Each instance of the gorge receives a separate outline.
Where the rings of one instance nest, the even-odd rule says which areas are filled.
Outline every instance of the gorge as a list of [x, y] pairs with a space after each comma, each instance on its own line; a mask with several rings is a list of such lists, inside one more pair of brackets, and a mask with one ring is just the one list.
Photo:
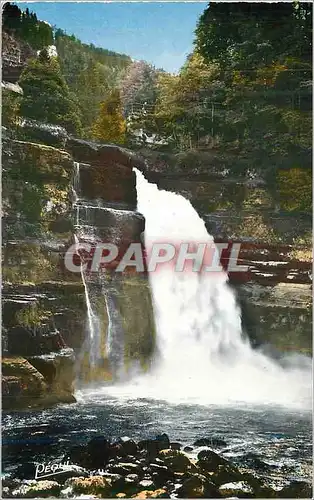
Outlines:
[[[8, 330], [8, 357], [3, 360], [4, 380], [8, 389], [3, 398], [8, 410], [4, 417], [4, 469], [9, 476], [31, 480], [34, 475], [35, 462], [63, 459], [75, 445], [83, 447], [100, 432], [114, 440], [128, 432], [136, 439], [147, 439], [154, 433], [166, 432], [189, 448], [192, 461], [204, 448], [192, 445], [201, 437], [208, 435], [225, 443], [221, 451], [224, 457], [256, 473], [256, 462], [263, 454], [263, 481], [275, 488], [281, 488], [297, 477], [299, 481], [308, 477], [309, 453], [310, 359], [301, 355], [281, 355], [279, 360], [263, 353], [263, 346], [252, 349], [252, 342], [242, 329], [240, 306], [224, 272], [203, 277], [197, 273], [176, 273], [168, 267], [148, 276], [110, 271], [100, 276], [68, 272], [61, 263], [69, 241], [113, 241], [123, 249], [131, 242], [140, 241], [145, 226], [146, 246], [155, 240], [211, 241], [204, 223], [188, 200], [148, 182], [138, 168], [143, 169], [143, 161], [130, 152], [115, 147], [88, 143], [68, 138], [65, 145], [70, 154], [51, 146], [8, 138], [5, 143], [7, 158], [7, 178], [12, 183], [9, 169], [18, 164], [20, 176], [30, 175], [26, 168], [30, 154], [38, 169], [45, 168], [45, 191], [54, 183], [54, 172], [62, 173], [67, 202], [63, 204], [50, 197], [48, 234], [44, 225], [47, 212], [34, 219], [34, 213], [24, 214], [30, 225], [9, 219], [8, 231], [12, 231], [6, 249], [5, 272], [10, 274], [5, 287], [5, 308], [10, 308]], [[28, 190], [17, 178], [14, 187], [6, 186], [8, 212], [17, 189]], [[31, 260], [34, 250], [45, 260], [39, 275]], [[21, 234], [20, 229], [38, 231], [36, 238]], [[71, 233], [64, 221], [72, 211]], [[48, 332], [52, 314], [56, 331]], [[61, 345], [50, 344], [55, 337], [63, 340]], [[13, 259], [13, 253], [22, 247], [23, 253]], [[12, 238], [13, 229], [19, 232], [18, 241]], [[17, 343], [21, 335], [29, 342]], [[13, 325], [12, 307], [17, 311]], [[15, 458], [17, 451], [21, 456], [18, 465]]]
[[[10, 498], [311, 498], [312, 438], [312, 197], [310, 188], [311, 166], [311, 64], [312, 8], [306, 3], [280, 4], [211, 2], [197, 22], [192, 52], [176, 75], [129, 56], [89, 44], [42, 20], [34, 13], [7, 2], [3, 9], [2, 156], [2, 497]], [[224, 244], [217, 269], [193, 268], [192, 259], [180, 270], [170, 261], [151, 270], [149, 256], [156, 242], [194, 251], [198, 243], [215, 249]], [[91, 265], [101, 243], [113, 244], [118, 252], [100, 268]], [[86, 11], [85, 24], [93, 8], [106, 18], [106, 3], [74, 4], [60, 8]], [[119, 270], [124, 254], [134, 244], [144, 263], [140, 270], [130, 262]], [[129, 25], [121, 18], [121, 33], [129, 37]], [[246, 268], [240, 272], [229, 266], [230, 261]], [[155, 8], [144, 3], [148, 18]], [[188, 4], [176, 3], [179, 15]], [[240, 249], [237, 257], [232, 252], [233, 245]]]

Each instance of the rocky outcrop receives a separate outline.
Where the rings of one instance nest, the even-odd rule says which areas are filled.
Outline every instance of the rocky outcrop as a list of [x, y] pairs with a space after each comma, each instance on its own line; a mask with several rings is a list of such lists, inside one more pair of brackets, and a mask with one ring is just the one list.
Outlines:
[[3, 31], [2, 34], [2, 80], [12, 83], [16, 83], [18, 80], [27, 60], [28, 59], [36, 56], [35, 52], [26, 42], [18, 40], [7, 32]]
[[[154, 346], [154, 324], [150, 291], [145, 272], [140, 279], [132, 274], [133, 267], [117, 276], [114, 269], [130, 243], [141, 243], [145, 224], [144, 217], [136, 211], [136, 194], [135, 175], [131, 168], [137, 163], [132, 154], [119, 147], [93, 144], [69, 138], [63, 128], [39, 124], [24, 120], [19, 126], [17, 133], [6, 134], [3, 145], [3, 334], [5, 353], [13, 360], [22, 356], [41, 377], [45, 386], [36, 401], [31, 398], [21, 398], [19, 404], [29, 406], [60, 401], [73, 401], [73, 384], [78, 362], [82, 381], [107, 380], [115, 376], [115, 359], [109, 359], [105, 352], [110, 320], [126, 346], [120, 360], [127, 370], [135, 362], [146, 368]], [[111, 270], [89, 277], [87, 285], [93, 287], [93, 302], [102, 325], [102, 341], [103, 363], [90, 372], [86, 342], [87, 321], [86, 292], [80, 272], [74, 273], [67, 269], [64, 262], [65, 253], [74, 241], [74, 234], [82, 241], [114, 242], [119, 248], [119, 255]], [[6, 405], [13, 401], [11, 396], [19, 385], [14, 373], [6, 382], [8, 396]], [[73, 183], [79, 165], [79, 184], [73, 193]]]

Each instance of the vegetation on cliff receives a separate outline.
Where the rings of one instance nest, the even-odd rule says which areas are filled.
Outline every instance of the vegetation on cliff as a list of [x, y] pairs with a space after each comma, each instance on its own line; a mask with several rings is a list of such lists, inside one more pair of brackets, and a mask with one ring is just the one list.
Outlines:
[[56, 57], [50, 57], [47, 50], [43, 49], [40, 53], [38, 59], [31, 59], [22, 73], [19, 82], [23, 90], [23, 97], [21, 98], [20, 111], [21, 115], [33, 119], [46, 123], [51, 123], [63, 126], [71, 133], [80, 133], [81, 127], [81, 122], [80, 117], [77, 112], [77, 106], [75, 102], [75, 96], [71, 95], [65, 80], [61, 72], [59, 63]]

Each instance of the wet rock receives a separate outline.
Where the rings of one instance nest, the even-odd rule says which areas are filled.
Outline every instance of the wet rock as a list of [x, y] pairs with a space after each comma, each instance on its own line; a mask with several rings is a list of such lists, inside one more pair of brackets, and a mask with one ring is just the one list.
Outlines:
[[56, 400], [63, 402], [67, 402], [67, 397], [73, 397], [74, 401], [73, 393], [74, 389], [73, 386], [75, 375], [75, 358], [73, 349], [69, 348], [65, 348], [57, 352], [52, 352], [49, 354], [38, 356], [33, 356], [28, 358], [29, 362], [42, 374], [44, 375], [45, 379], [49, 385], [49, 389], [50, 397], [55, 396]]
[[153, 481], [149, 479], [143, 479], [143, 480], [139, 482], [139, 487], [144, 490], [155, 490], [155, 485]]
[[[240, 481], [244, 479], [244, 477], [240, 471], [232, 464], [228, 463], [222, 465], [218, 465], [211, 476], [211, 480], [216, 484], [220, 486], [221, 485], [225, 483], [232, 482], [230, 481], [236, 482]], [[211, 469], [211, 467], [208, 468]]]
[[199, 474], [195, 474], [184, 480], [184, 481], [181, 487], [176, 490], [176, 492], [180, 498], [215, 498], [219, 497], [218, 492], [216, 485], [208, 480], [204, 475]]
[[159, 457], [163, 460], [166, 466], [173, 472], [185, 472], [190, 470], [195, 467], [189, 459], [184, 453], [175, 450], [167, 449], [168, 450], [163, 450], [159, 453]]
[[220, 465], [227, 465], [228, 461], [221, 457], [216, 453], [210, 450], [203, 450], [201, 451], [200, 451], [197, 457], [199, 461], [197, 465], [201, 468], [208, 471], [215, 471], [218, 467]]
[[268, 471], [272, 469], [276, 469], [278, 467], [275, 465], [270, 465], [264, 462], [260, 457], [260, 456], [254, 453], [249, 453], [241, 457], [241, 465], [243, 464], [244, 466], [255, 470], [264, 471]]
[[121, 445], [121, 451], [126, 454], [124, 455], [136, 456], [138, 451], [138, 449], [137, 445], [134, 440], [133, 440], [128, 437], [122, 437], [118, 440], [118, 444]]
[[82, 494], [92, 494], [105, 496], [109, 494], [112, 485], [111, 480], [102, 476], [94, 476], [87, 478], [72, 478], [67, 480], [65, 484], [66, 487], [72, 487], [73, 493]]
[[2, 487], [5, 487], [11, 489], [17, 489], [17, 487], [21, 485], [21, 480], [10, 476], [3, 476], [1, 481]]
[[17, 489], [12, 491], [12, 497], [21, 498], [34, 498], [41, 497], [41, 498], [58, 497], [61, 490], [61, 486], [57, 482], [48, 480], [38, 481], [28, 481], [29, 484], [24, 484]]
[[10, 408], [26, 406], [35, 402], [36, 398], [43, 397], [47, 392], [47, 385], [43, 376], [40, 372], [25, 359], [20, 357], [16, 357], [12, 358], [2, 358], [2, 392], [3, 398], [2, 402], [4, 408]]
[[140, 450], [145, 450], [146, 452], [146, 456], [147, 460], [151, 461], [155, 460], [158, 454], [161, 450], [166, 449], [170, 447], [170, 441], [167, 435], [163, 433], [163, 435], [158, 436], [154, 439], [143, 440], [138, 443], [138, 446]]
[[227, 497], [248, 498], [252, 498], [254, 491], [252, 487], [246, 482], [242, 481], [237, 482], [233, 483], [232, 482], [224, 484], [219, 487], [219, 492], [222, 497]]
[[180, 451], [182, 445], [180, 443], [176, 442], [171, 442], [170, 444], [170, 448], [174, 450]]
[[131, 496], [140, 490], [139, 483], [139, 478], [137, 474], [129, 474], [123, 479], [125, 479], [123, 488], [123, 492], [124, 492], [129, 496]]
[[173, 479], [174, 476], [172, 471], [167, 467], [164, 465], [154, 464], [150, 464], [149, 470], [151, 472], [154, 483], [158, 486], [162, 486], [169, 480]]
[[121, 443], [120, 443], [117, 442], [110, 445], [110, 457], [111, 457], [108, 463], [114, 463], [114, 459], [118, 457], [123, 458], [121, 457], [126, 457], [127, 455]]
[[193, 447], [189, 446], [185, 446], [183, 449], [184, 452], [189, 453], [193, 451]]
[[87, 453], [89, 457], [90, 463], [92, 467], [90, 468], [100, 469], [104, 467], [107, 463], [109, 459], [110, 455], [110, 444], [108, 440], [103, 436], [97, 436], [87, 443]]
[[293, 481], [287, 486], [278, 492], [278, 497], [281, 498], [308, 498], [308, 499], [312, 498], [312, 493], [313, 493], [311, 485], [309, 483], [302, 481]]
[[3, 498], [7, 498], [10, 497], [10, 489], [7, 487], [2, 487], [1, 490], [2, 496]]
[[133, 498], [145, 499], [150, 498], [168, 498], [170, 497], [166, 490], [164, 489], [159, 489], [152, 491], [148, 490], [144, 490], [137, 494], [132, 497]]
[[155, 438], [158, 443], [159, 450], [169, 449], [170, 447], [170, 440], [167, 434], [165, 433], [164, 433], [160, 435], [155, 436], [157, 437]]
[[216, 447], [223, 447], [227, 445], [227, 444], [223, 439], [215, 437], [211, 437], [213, 438], [202, 438], [197, 440], [192, 444], [197, 447], [203, 446]]
[[132, 463], [118, 462], [120, 463], [113, 465], [109, 465], [111, 466], [107, 467], [108, 472], [121, 475], [122, 476], [126, 476], [130, 474], [138, 474], [142, 476], [142, 470], [140, 466], [136, 464]]

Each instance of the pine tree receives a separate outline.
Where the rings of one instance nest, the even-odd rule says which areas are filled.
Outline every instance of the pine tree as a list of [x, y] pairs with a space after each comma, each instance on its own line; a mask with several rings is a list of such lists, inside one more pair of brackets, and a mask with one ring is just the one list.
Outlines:
[[122, 144], [125, 142], [126, 125], [122, 112], [122, 106], [119, 91], [115, 90], [109, 96], [106, 100], [101, 103], [99, 115], [92, 128], [92, 137], [96, 140], [103, 142], [108, 142]]
[[63, 126], [71, 133], [80, 133], [81, 127], [80, 117], [77, 113], [77, 107], [71, 98], [69, 89], [61, 72], [57, 58], [53, 57], [49, 57], [47, 50], [43, 49], [37, 59], [30, 59], [20, 78], [19, 83], [23, 90], [23, 96], [21, 102], [20, 115], [46, 123], [56, 124]]

